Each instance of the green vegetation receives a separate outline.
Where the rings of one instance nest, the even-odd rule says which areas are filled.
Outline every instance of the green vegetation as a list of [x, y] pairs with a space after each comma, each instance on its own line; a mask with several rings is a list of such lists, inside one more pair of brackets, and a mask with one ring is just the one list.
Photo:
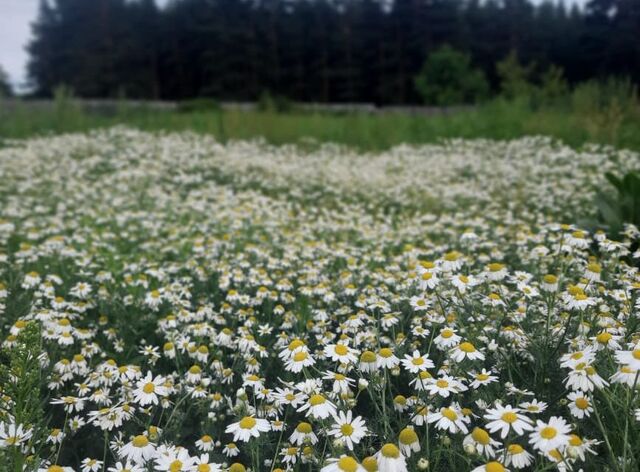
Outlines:
[[608, 233], [614, 236], [619, 236], [624, 228], [624, 224], [627, 223], [640, 226], [640, 172], [632, 171], [619, 178], [611, 173], [606, 173], [605, 176], [615, 189], [615, 193], [598, 192], [595, 200], [599, 219], [604, 225]]
[[286, 113], [267, 107], [255, 111], [225, 110], [205, 104], [192, 104], [177, 111], [122, 107], [110, 114], [86, 113], [64, 93], [59, 92], [54, 106], [35, 111], [27, 105], [4, 110], [0, 101], [0, 139], [23, 138], [35, 135], [81, 131], [123, 124], [150, 131], [169, 131], [188, 130], [210, 134], [223, 141], [231, 139], [246, 139], [261, 136], [273, 144], [299, 142], [305, 138], [341, 143], [365, 150], [381, 150], [400, 143], [430, 143], [445, 138], [476, 138], [509, 139], [527, 135], [547, 135], [561, 140], [571, 146], [578, 147], [588, 142], [607, 144], [630, 149], [640, 149], [640, 107], [636, 90], [629, 82], [612, 81], [605, 83], [588, 82], [556, 98], [553, 91], [562, 86], [550, 80], [546, 84], [532, 89], [532, 93], [511, 99], [499, 98], [470, 109], [428, 116], [420, 114], [388, 113], [381, 114], [308, 112], [291, 107]]
[[471, 57], [467, 54], [458, 51], [446, 45], [430, 55], [425, 62], [421, 71], [415, 78], [415, 86], [425, 103], [443, 106], [474, 103], [487, 97], [490, 89], [484, 73], [479, 69], [474, 69], [471, 64]]

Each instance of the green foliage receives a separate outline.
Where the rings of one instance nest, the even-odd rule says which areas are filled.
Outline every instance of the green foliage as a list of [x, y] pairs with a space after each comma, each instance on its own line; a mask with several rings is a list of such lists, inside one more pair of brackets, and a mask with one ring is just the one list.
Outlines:
[[36, 459], [42, 446], [45, 423], [44, 418], [43, 403], [40, 393], [42, 378], [40, 362], [40, 357], [42, 350], [40, 327], [37, 322], [31, 321], [26, 323], [18, 335], [13, 346], [0, 351], [0, 396], [12, 399], [0, 412], [0, 420], [8, 421], [9, 415], [16, 425], [22, 425], [25, 430], [29, 429], [33, 431], [33, 435], [27, 443], [29, 447], [35, 447], [36, 454], [28, 459], [16, 448], [0, 449], [0, 463], [7, 468], [2, 470], [26, 471], [38, 469]]
[[414, 79], [416, 89], [426, 104], [442, 106], [474, 103], [486, 97], [488, 93], [488, 85], [483, 72], [471, 66], [471, 57], [446, 45], [429, 55], [420, 72]]
[[285, 113], [293, 110], [293, 104], [287, 97], [280, 95], [272, 95], [267, 89], [260, 94], [257, 104], [257, 109], [262, 112], [268, 112]]
[[5, 70], [0, 66], [0, 98], [13, 96], [12, 89], [10, 83], [9, 78]]
[[203, 97], [202, 98], [198, 98], [179, 102], [177, 110], [181, 113], [202, 112], [220, 111], [220, 104], [216, 99]]
[[626, 222], [640, 227], [640, 172], [636, 171], [632, 171], [627, 173], [620, 178], [610, 173], [605, 174], [607, 179], [615, 189], [615, 193], [609, 193], [601, 191], [597, 194], [595, 203], [597, 208], [599, 221], [604, 225], [609, 234], [619, 237]]
[[586, 143], [608, 144], [640, 151], [640, 121], [637, 105], [627, 105], [619, 123], [600, 117], [603, 110], [592, 112], [572, 106], [572, 95], [566, 94], [554, 102], [534, 107], [529, 99], [510, 100], [499, 98], [453, 113], [432, 114], [382, 113], [371, 114], [351, 113], [299, 112], [295, 109], [288, 113], [272, 111], [225, 109], [216, 112], [206, 111], [182, 112], [146, 107], [128, 108], [126, 113], [107, 114], [84, 111], [70, 103], [65, 106], [36, 108], [26, 102], [10, 109], [0, 107], [0, 146], [3, 139], [23, 138], [41, 134], [75, 132], [123, 124], [149, 131], [172, 131], [189, 130], [213, 135], [222, 142], [231, 139], [250, 139], [263, 136], [268, 142], [275, 144], [332, 142], [348, 145], [363, 150], [381, 150], [403, 143], [415, 144], [430, 143], [447, 138], [469, 138], [512, 139], [527, 135], [545, 135], [561, 140], [568, 145], [578, 147]]
[[564, 72], [562, 68], [552, 64], [542, 75], [541, 79], [541, 83], [537, 90], [537, 98], [540, 104], [554, 104], [566, 97], [569, 90], [568, 84], [564, 76]]
[[572, 111], [592, 138], [598, 140], [605, 139], [614, 144], [618, 143], [622, 127], [626, 121], [638, 122], [640, 118], [640, 103], [636, 86], [626, 79], [619, 79], [611, 78], [606, 81], [591, 81], [580, 84], [576, 87], [571, 96]]
[[532, 77], [535, 66], [535, 64], [522, 65], [519, 60], [517, 52], [513, 49], [504, 59], [496, 64], [496, 72], [500, 81], [500, 88], [502, 96], [509, 99], [514, 99], [520, 97], [530, 97], [533, 92]]

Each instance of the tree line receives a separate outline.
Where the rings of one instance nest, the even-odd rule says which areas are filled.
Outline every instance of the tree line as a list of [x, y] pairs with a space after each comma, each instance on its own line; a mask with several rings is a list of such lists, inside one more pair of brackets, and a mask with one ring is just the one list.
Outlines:
[[553, 66], [570, 83], [614, 75], [640, 81], [640, 0], [590, 0], [584, 8], [549, 2], [536, 5], [528, 0], [174, 0], [161, 8], [152, 0], [41, 0], [38, 18], [32, 25], [33, 35], [29, 47], [29, 76], [35, 96], [51, 96], [56, 87], [64, 84], [80, 97], [118, 97], [158, 99], [183, 99], [208, 96], [226, 100], [256, 100], [264, 91], [298, 101], [332, 102], [417, 103], [424, 97], [416, 86], [416, 79], [429, 55], [445, 46], [465, 54], [473, 70], [483, 73], [490, 91], [499, 88], [499, 72], [495, 64], [514, 56], [534, 78]]

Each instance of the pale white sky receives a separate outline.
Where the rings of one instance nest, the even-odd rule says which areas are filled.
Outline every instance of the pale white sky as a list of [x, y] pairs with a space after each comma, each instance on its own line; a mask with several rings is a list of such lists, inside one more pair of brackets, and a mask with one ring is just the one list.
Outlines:
[[[39, 0], [0, 0], [0, 65], [7, 71], [13, 84], [17, 86], [24, 83], [26, 79], [26, 65], [28, 57], [25, 49], [30, 37], [30, 25], [37, 15]], [[588, 0], [565, 0], [566, 4], [576, 3], [583, 4]], [[157, 4], [164, 4], [169, 0], [158, 0]]]

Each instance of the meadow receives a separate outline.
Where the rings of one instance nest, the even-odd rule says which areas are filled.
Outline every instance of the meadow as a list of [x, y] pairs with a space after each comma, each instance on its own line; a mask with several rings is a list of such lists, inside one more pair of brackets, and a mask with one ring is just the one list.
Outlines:
[[146, 131], [192, 131], [213, 136], [220, 142], [261, 137], [271, 144], [297, 144], [307, 147], [324, 143], [339, 143], [364, 151], [382, 151], [397, 145], [436, 143], [443, 139], [454, 138], [507, 140], [530, 136], [549, 136], [577, 149], [588, 143], [606, 144], [627, 149], [640, 150], [640, 101], [635, 87], [627, 81], [611, 80], [607, 82], [587, 82], [570, 91], [559, 92], [529, 85], [525, 90], [510, 98], [503, 96], [469, 107], [447, 109], [427, 115], [392, 111], [377, 113], [308, 111], [281, 97], [265, 97], [254, 110], [224, 108], [211, 99], [197, 99], [179, 103], [177, 110], [159, 110], [141, 106], [131, 107], [123, 100], [105, 114], [89, 111], [73, 100], [68, 90], [59, 88], [50, 107], [41, 108], [30, 106], [28, 101], [21, 106], [9, 107], [0, 100], [0, 146], [3, 140], [84, 131], [123, 124]]
[[[218, 141], [211, 135], [186, 131], [150, 133], [122, 126], [85, 132], [5, 141], [0, 153], [0, 299], [2, 346], [0, 374], [0, 471], [80, 471], [302, 471], [347, 472], [558, 470], [636, 471], [640, 466], [640, 400], [637, 395], [640, 366], [638, 228], [628, 224], [615, 240], [578, 223], [593, 216], [593, 195], [609, 186], [604, 172], [619, 174], [638, 168], [638, 152], [590, 144], [578, 150], [546, 137], [527, 137], [511, 140], [455, 139], [424, 145], [405, 144], [367, 153], [337, 144], [274, 146], [263, 139]], [[393, 138], [377, 138], [389, 146]]]

